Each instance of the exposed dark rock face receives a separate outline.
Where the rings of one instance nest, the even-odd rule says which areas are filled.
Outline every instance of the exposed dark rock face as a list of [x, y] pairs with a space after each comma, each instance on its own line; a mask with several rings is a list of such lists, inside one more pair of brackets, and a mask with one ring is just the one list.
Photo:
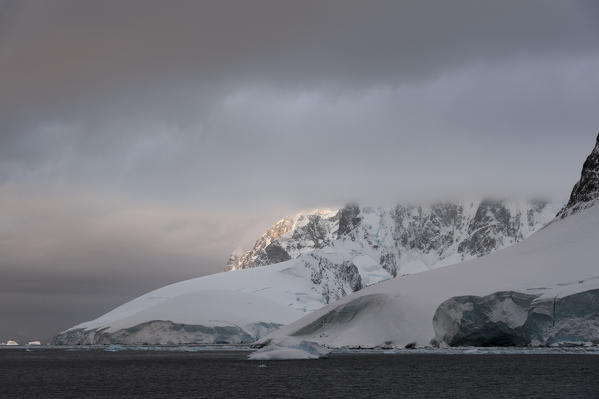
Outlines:
[[[236, 254], [231, 255], [225, 268], [225, 271], [236, 269], [272, 264], [271, 260], [268, 256], [266, 248], [274, 241], [291, 230], [293, 226], [293, 222], [290, 218], [286, 218], [279, 221], [264, 234], [256, 243], [252, 251], [249, 251], [240, 256]], [[286, 257], [281, 252], [276, 250], [272, 252], [275, 253], [277, 258]]]
[[461, 227], [464, 222], [462, 218], [463, 207], [458, 204], [450, 203], [436, 203], [429, 208], [418, 206], [408, 206], [398, 205], [394, 208], [392, 216], [395, 222], [394, 237], [400, 246], [407, 249], [415, 249], [422, 252], [428, 252], [450, 246], [456, 239], [454, 232]]
[[361, 220], [359, 216], [360, 212], [360, 207], [356, 204], [349, 204], [339, 211], [339, 225], [337, 234], [337, 238], [342, 238], [347, 236], [351, 239], [355, 240], [355, 235], [352, 234], [360, 223]]
[[[339, 219], [339, 214], [316, 213], [299, 215], [294, 218], [285, 218], [278, 222], [263, 235], [256, 243], [252, 249], [241, 255], [231, 255], [225, 267], [225, 271], [269, 265], [277, 263], [297, 257], [305, 248], [316, 249], [330, 246], [335, 239], [330, 232], [333, 228], [336, 234]], [[283, 246], [283, 237], [285, 237], [285, 246]]]
[[510, 291], [499, 292], [486, 296], [464, 296], [452, 298], [442, 303], [438, 308], [433, 319], [433, 326], [435, 330], [435, 341], [452, 346], [533, 346], [566, 345], [599, 342], [599, 290], [589, 290], [563, 297], [539, 300], [539, 296]]
[[278, 242], [271, 242], [265, 249], [265, 259], [268, 259], [269, 264], [273, 264], [285, 261], [291, 259], [290, 255], [288, 254], [286, 250], [282, 248]]
[[489, 200], [484, 200], [480, 205], [477, 210], [474, 218], [468, 227], [468, 237], [458, 245], [458, 252], [479, 256], [487, 255], [494, 249], [502, 245], [505, 237], [513, 238], [515, 242], [523, 240], [523, 238], [520, 232], [521, 222], [521, 215], [517, 213], [513, 215], [508, 210], [501, 201]]
[[396, 223], [394, 231], [394, 238], [401, 252], [415, 250], [421, 253], [437, 253], [440, 257], [454, 251], [461, 255], [462, 260], [472, 257], [484, 256], [500, 248], [523, 240], [539, 222], [539, 217], [548, 205], [547, 201], [539, 200], [529, 201], [526, 209], [511, 209], [507, 206], [506, 201], [496, 200], [483, 200], [479, 204], [437, 203], [429, 208], [416, 206], [404, 206], [398, 205], [394, 210], [392, 216]]
[[454, 253], [459, 253], [462, 259], [486, 255], [495, 250], [522, 240], [549, 221], [553, 215], [547, 208], [549, 202], [541, 200], [529, 201], [523, 206], [499, 200], [484, 200], [480, 202], [457, 203], [452, 202], [436, 203], [430, 206], [397, 205], [389, 211], [379, 208], [361, 208], [357, 205], [350, 204], [336, 212], [315, 212], [281, 220], [257, 241], [254, 247], [241, 256], [231, 254], [225, 270], [241, 269], [278, 263], [285, 260], [297, 258], [300, 254], [319, 249], [334, 247], [336, 243], [344, 241], [354, 242], [366, 249], [373, 249], [379, 252], [377, 257], [382, 267], [395, 277], [402, 264], [402, 254], [420, 254], [429, 258], [443, 258]]
[[356, 266], [350, 261], [344, 261], [339, 264], [334, 263], [330, 260], [314, 253], [304, 257], [304, 265], [310, 272], [310, 276], [312, 283], [320, 287], [325, 303], [331, 303], [351, 293], [359, 290], [363, 288], [362, 280], [359, 272]]
[[380, 265], [392, 276], [396, 278], [398, 270], [397, 258], [392, 252], [388, 252], [383, 250], [380, 256], [379, 261]]
[[580, 180], [575, 185], [573, 189], [568, 203], [558, 214], [557, 218], [563, 218], [569, 215], [591, 206], [596, 202], [599, 197], [599, 134], [594, 149], [584, 162]]
[[250, 326], [249, 331], [236, 326], [209, 327], [205, 326], [174, 323], [170, 321], [154, 320], [121, 330], [109, 332], [107, 328], [96, 330], [86, 330], [82, 329], [70, 330], [53, 337], [52, 345], [84, 345], [107, 344], [142, 345], [167, 345], [190, 344], [248, 344], [265, 335], [281, 327], [281, 325], [274, 323], [260, 323]]
[[[328, 218], [318, 215], [309, 215], [305, 217], [309, 220], [304, 226], [297, 227], [293, 232], [292, 237], [293, 240], [303, 241], [311, 243], [314, 249], [318, 249], [323, 248], [332, 244], [332, 240], [330, 236], [330, 229], [328, 224], [335, 223], [338, 217], [338, 215]], [[293, 248], [300, 251], [302, 245], [299, 245]]]

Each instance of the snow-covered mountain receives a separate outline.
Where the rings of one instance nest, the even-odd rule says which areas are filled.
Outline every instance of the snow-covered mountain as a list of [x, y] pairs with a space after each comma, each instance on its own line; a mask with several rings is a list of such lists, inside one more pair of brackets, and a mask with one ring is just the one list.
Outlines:
[[403, 274], [427, 270], [489, 253], [524, 239], [550, 221], [555, 213], [546, 201], [517, 202], [484, 200], [459, 203], [439, 203], [428, 207], [399, 205], [388, 210], [349, 205], [337, 211], [315, 211], [280, 220], [259, 239], [253, 249], [228, 264], [231, 271], [181, 282], [153, 291], [123, 305], [92, 321], [82, 323], [56, 336], [53, 342], [62, 344], [124, 343], [128, 344], [229, 343], [248, 343], [325, 305], [372, 284]]
[[[282, 219], [269, 229], [256, 243], [252, 249], [240, 255], [232, 254], [224, 270], [237, 270], [279, 263], [321, 249], [333, 249], [337, 252], [356, 251], [370, 256], [369, 262], [378, 263], [392, 276], [423, 271], [491, 253], [495, 250], [521, 241], [553, 219], [558, 207], [543, 200], [525, 201], [487, 200], [480, 201], [440, 202], [428, 206], [399, 204], [389, 209], [364, 207], [353, 204], [337, 210], [318, 210], [300, 213], [295, 216]], [[356, 257], [347, 256], [348, 261]]]
[[356, 346], [360, 347], [432, 345], [555, 345], [573, 343], [599, 343], [599, 266], [597, 247], [599, 243], [599, 211], [597, 189], [599, 138], [596, 146], [584, 165], [580, 182], [575, 186], [570, 200], [553, 223], [522, 242], [487, 256], [439, 269], [386, 281], [347, 296], [318, 310], [262, 339], [259, 344], [277, 348], [297, 345], [297, 341], [312, 341], [329, 347]]

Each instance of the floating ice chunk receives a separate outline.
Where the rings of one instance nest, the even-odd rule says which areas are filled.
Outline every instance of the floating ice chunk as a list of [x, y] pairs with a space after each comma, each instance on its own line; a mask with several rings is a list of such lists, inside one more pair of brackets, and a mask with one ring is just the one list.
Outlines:
[[279, 347], [273, 347], [268, 349], [265, 351], [259, 351], [252, 354], [249, 357], [250, 360], [282, 360], [305, 359], [317, 359], [318, 356], [302, 350], [298, 349]]
[[307, 359], [317, 359], [326, 357], [330, 354], [330, 350], [313, 342], [305, 341], [301, 341], [297, 343], [293, 342], [288, 345], [277, 345], [267, 346], [247, 356], [251, 360], [284, 360]]
[[112, 344], [114, 345], [108, 345], [104, 350], [108, 352], [117, 352], [122, 351], [127, 349], [124, 346], [120, 345]]

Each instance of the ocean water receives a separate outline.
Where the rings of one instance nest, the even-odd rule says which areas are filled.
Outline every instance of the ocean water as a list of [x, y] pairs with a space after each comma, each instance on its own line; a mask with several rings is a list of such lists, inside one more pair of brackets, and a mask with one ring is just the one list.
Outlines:
[[599, 398], [599, 355], [577, 353], [541, 353], [519, 354], [459, 353], [447, 354], [425, 353], [335, 353], [329, 359], [261, 362], [246, 360], [248, 352], [240, 350], [157, 351], [103, 350], [12, 349], [0, 351], [0, 398], [322, 398], [573, 398]]

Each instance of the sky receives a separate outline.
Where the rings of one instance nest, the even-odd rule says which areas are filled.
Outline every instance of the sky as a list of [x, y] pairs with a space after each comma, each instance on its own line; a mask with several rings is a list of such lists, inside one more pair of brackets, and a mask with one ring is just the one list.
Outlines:
[[180, 280], [222, 271], [231, 250], [248, 247], [276, 220], [303, 209], [341, 206], [350, 201], [379, 205], [456, 197], [482, 197], [566, 199], [599, 130], [599, 1], [524, 0], [386, 1], [323, 0], [281, 1], [252, 0], [164, 1], [145, 0], [61, 1], [0, 0], [0, 340], [48, 340], [57, 332], [97, 316], [145, 292]]

